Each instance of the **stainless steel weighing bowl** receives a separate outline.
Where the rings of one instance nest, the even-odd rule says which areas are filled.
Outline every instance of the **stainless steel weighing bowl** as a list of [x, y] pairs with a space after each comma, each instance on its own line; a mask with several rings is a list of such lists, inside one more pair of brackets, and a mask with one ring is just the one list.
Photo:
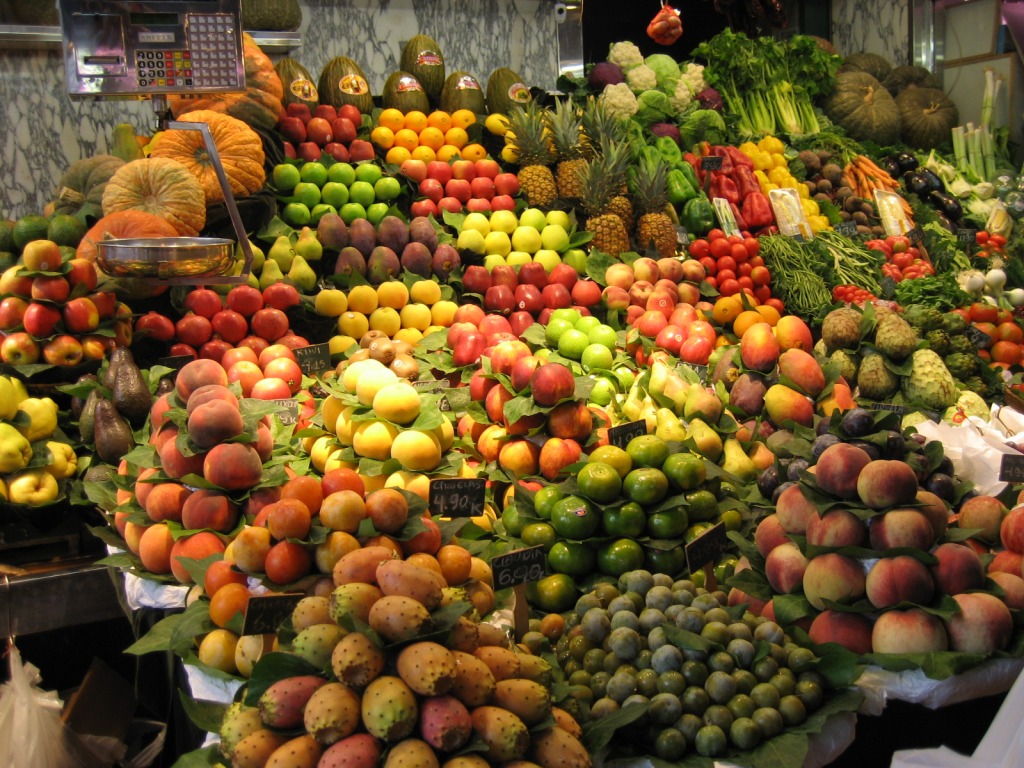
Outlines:
[[98, 263], [104, 272], [114, 277], [171, 279], [185, 277], [201, 277], [223, 275], [232, 267], [235, 242], [228, 239], [193, 237], [168, 237], [164, 238], [135, 238], [103, 240], [98, 245]]

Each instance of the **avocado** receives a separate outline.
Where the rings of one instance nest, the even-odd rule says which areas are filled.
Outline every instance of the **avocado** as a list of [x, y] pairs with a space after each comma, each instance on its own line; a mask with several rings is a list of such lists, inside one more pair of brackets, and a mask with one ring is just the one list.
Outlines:
[[152, 405], [153, 399], [146, 380], [138, 366], [133, 362], [122, 362], [115, 371], [112, 387], [112, 401], [119, 414], [127, 420], [136, 429], [144, 424]]
[[[72, 397], [71, 406], [72, 415], [76, 420], [80, 418], [85, 402], [86, 398], [78, 397]], [[81, 384], [93, 382], [98, 383], [98, 379], [96, 375], [92, 374], [84, 374], [77, 379], [76, 384]]]
[[99, 396], [95, 405], [94, 428], [94, 439], [96, 455], [105, 462], [113, 464], [119, 462], [124, 455], [131, 451], [135, 444], [133, 433], [128, 423], [119, 415], [112, 402], [104, 397]]
[[96, 404], [102, 396], [101, 391], [97, 388], [91, 391], [85, 400], [78, 418], [78, 427], [80, 436], [83, 443], [88, 444], [92, 443], [95, 435], [95, 412]]
[[134, 363], [134, 357], [128, 347], [117, 347], [111, 352], [107, 368], [104, 374], [103, 383], [108, 389], [112, 389], [116, 370], [124, 362]]

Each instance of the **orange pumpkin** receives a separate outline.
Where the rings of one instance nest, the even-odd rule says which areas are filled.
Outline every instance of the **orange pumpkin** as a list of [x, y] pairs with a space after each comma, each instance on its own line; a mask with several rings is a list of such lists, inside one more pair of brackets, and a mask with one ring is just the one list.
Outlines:
[[246, 88], [244, 92], [206, 95], [194, 98], [170, 97], [169, 101], [172, 113], [176, 118], [186, 112], [207, 109], [228, 114], [258, 128], [270, 129], [275, 126], [282, 112], [283, 85], [271, 61], [262, 51], [249, 34], [243, 33], [243, 58]]
[[[263, 165], [265, 157], [262, 142], [258, 134], [243, 122], [228, 115], [210, 110], [200, 110], [182, 114], [179, 118], [183, 121], [206, 123], [209, 127], [233, 195], [237, 197], [255, 194], [263, 187], [266, 177]], [[199, 180], [207, 204], [222, 202], [224, 197], [216, 172], [204, 143], [202, 134], [193, 130], [172, 129], [162, 133], [152, 149], [151, 158], [169, 158], [182, 164]]]
[[165, 157], [151, 157], [132, 161], [122, 166], [108, 182], [103, 195], [103, 214], [127, 210], [140, 210], [155, 214], [167, 220], [181, 236], [196, 236], [205, 224], [206, 216], [205, 196], [199, 181], [181, 162]]
[[177, 230], [165, 219], [155, 214], [139, 210], [124, 210], [113, 212], [102, 217], [84, 235], [76, 251], [76, 257], [83, 258], [95, 263], [98, 252], [98, 245], [101, 241], [114, 238], [161, 238], [178, 236]]

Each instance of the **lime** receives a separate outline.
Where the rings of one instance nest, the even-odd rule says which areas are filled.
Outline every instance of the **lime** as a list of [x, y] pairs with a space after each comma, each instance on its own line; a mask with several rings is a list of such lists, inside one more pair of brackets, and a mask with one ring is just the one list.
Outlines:
[[364, 206], [368, 206], [375, 202], [375, 194], [373, 184], [365, 181], [357, 180], [349, 187], [350, 200]]
[[690, 520], [694, 522], [703, 522], [716, 520], [718, 516], [718, 501], [714, 494], [704, 489], [698, 489], [686, 494], [687, 510]]
[[647, 518], [647, 530], [652, 539], [676, 539], [684, 536], [688, 526], [688, 518], [685, 510], [680, 508], [656, 513]]
[[571, 308], [557, 308], [551, 314], [551, 319], [563, 319], [568, 320], [573, 327], [582, 317], [579, 310]]
[[335, 163], [328, 168], [327, 176], [329, 181], [343, 184], [347, 187], [351, 185], [356, 179], [355, 168], [349, 163], [339, 162], [341, 163]]
[[668, 479], [661, 470], [649, 467], [641, 467], [631, 471], [623, 480], [623, 492], [626, 498], [644, 506], [652, 506], [664, 499], [668, 491]]
[[574, 324], [575, 329], [588, 334], [594, 328], [601, 325], [600, 318], [590, 315], [580, 317]]
[[665, 441], [655, 435], [640, 435], [630, 440], [626, 447], [626, 451], [632, 459], [634, 467], [661, 468], [669, 455], [669, 448]]
[[588, 461], [593, 462], [602, 462], [613, 466], [619, 474], [620, 478], [624, 478], [633, 467], [632, 460], [627, 452], [623, 448], [609, 444], [597, 447], [589, 455]]
[[577, 477], [577, 483], [583, 495], [598, 504], [607, 504], [618, 498], [622, 487], [622, 480], [616, 468], [609, 464], [601, 462], [588, 462], [580, 471]]
[[323, 187], [321, 191], [321, 200], [325, 203], [333, 206], [338, 209], [349, 201], [350, 195], [348, 187], [340, 182], [328, 181]]
[[597, 560], [593, 549], [588, 543], [572, 541], [556, 541], [548, 552], [548, 565], [550, 570], [556, 573], [568, 574], [577, 577], [583, 577], [593, 572]]
[[555, 486], [545, 486], [536, 492], [534, 499], [534, 508], [537, 517], [545, 520], [549, 520], [551, 516], [551, 510], [556, 503], [563, 498], [565, 494]]
[[[611, 350], [602, 344], [596, 343], [588, 343], [584, 349], [579, 359], [585, 371], [600, 370], [609, 370], [613, 362], [613, 354]], [[579, 330], [574, 332], [581, 333]]]
[[346, 224], [351, 224], [353, 220], [367, 218], [367, 213], [365, 207], [358, 203], [350, 202], [343, 205], [339, 210], [339, 214]]
[[573, 577], [567, 574], [552, 574], [538, 581], [527, 584], [527, 598], [532, 605], [539, 610], [546, 613], [559, 613], [571, 610], [578, 596], [577, 588]]
[[588, 336], [591, 343], [600, 344], [613, 351], [618, 345], [617, 332], [610, 326], [600, 323], [587, 330]]
[[401, 184], [396, 178], [388, 176], [379, 178], [374, 184], [374, 192], [377, 199], [383, 201], [390, 201], [398, 198], [401, 193]]
[[366, 207], [366, 217], [375, 227], [379, 224], [387, 214], [389, 209], [389, 204], [382, 202], [376, 202]]
[[695, 454], [687, 453], [676, 453], [669, 456], [662, 465], [662, 470], [668, 478], [674, 489], [686, 491], [695, 489], [706, 480], [706, 469], [703, 459]]
[[740, 750], [750, 750], [757, 746], [762, 740], [762, 734], [760, 726], [753, 720], [749, 717], [743, 716], [737, 718], [732, 724], [729, 729], [729, 740]]
[[557, 347], [561, 335], [567, 331], [573, 330], [573, 325], [568, 319], [557, 319], [552, 317], [545, 328], [545, 340], [549, 347]]
[[595, 536], [600, 524], [600, 515], [594, 511], [589, 502], [580, 496], [570, 495], [557, 502], [552, 509], [551, 516], [551, 525], [559, 536], [570, 539], [580, 540]]
[[301, 182], [295, 186], [292, 195], [297, 201], [304, 204], [310, 209], [321, 201], [321, 193], [320, 189], [317, 185], [310, 182]]
[[355, 180], [368, 183], [372, 185], [378, 180], [382, 178], [383, 174], [381, 167], [371, 162], [359, 163], [355, 168]]
[[516, 537], [520, 537], [525, 527], [525, 525], [515, 505], [510, 505], [502, 512], [501, 521], [508, 535]]
[[562, 333], [558, 339], [558, 353], [564, 357], [574, 360], [581, 360], [582, 355], [589, 342], [586, 334], [574, 328], [569, 328]]
[[597, 566], [602, 573], [613, 576], [619, 576], [624, 573], [644, 567], [645, 563], [644, 551], [641, 545], [635, 541], [625, 538], [620, 538], [601, 547], [597, 554]]
[[605, 533], [611, 536], [634, 538], [641, 536], [647, 528], [647, 517], [640, 505], [634, 502], [628, 502], [622, 506], [605, 509], [602, 519], [602, 526]]
[[300, 169], [300, 178], [301, 182], [311, 183], [321, 188], [328, 180], [327, 168], [320, 162], [315, 161], [304, 163]]
[[292, 202], [285, 205], [282, 211], [282, 217], [289, 226], [296, 227], [306, 226], [310, 221], [311, 215], [309, 207], [302, 203], [296, 203]]
[[742, 524], [742, 515], [738, 510], [732, 509], [721, 511], [719, 518], [725, 526], [726, 531], [738, 531]]
[[701, 535], [707, 532], [712, 527], [710, 523], [704, 522], [699, 522], [690, 525], [686, 530], [684, 534], [684, 539], [686, 543], [690, 543]]
[[705, 757], [711, 757], [723, 754], [726, 750], [727, 746], [727, 739], [725, 731], [718, 725], [705, 725], [698, 730], [694, 741], [694, 745], [698, 754]]
[[545, 551], [549, 551], [557, 538], [556, 532], [552, 525], [543, 521], [542, 523], [530, 523], [524, 526], [521, 532], [520, 537], [527, 546], [543, 546]]
[[286, 163], [275, 165], [272, 171], [272, 182], [276, 190], [280, 193], [285, 194], [291, 192], [302, 179], [299, 169], [296, 165]]

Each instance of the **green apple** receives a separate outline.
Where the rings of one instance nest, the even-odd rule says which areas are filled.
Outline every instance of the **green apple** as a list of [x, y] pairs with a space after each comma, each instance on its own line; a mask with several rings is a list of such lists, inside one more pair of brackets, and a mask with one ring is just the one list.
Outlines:
[[366, 208], [361, 204], [354, 202], [350, 202], [343, 205], [339, 210], [339, 214], [346, 224], [351, 224], [356, 218], [367, 218]]
[[601, 325], [600, 319], [591, 315], [581, 317], [574, 325], [575, 329], [589, 334], [590, 330]]
[[456, 244], [456, 248], [468, 250], [478, 254], [485, 254], [485, 240], [484, 236], [479, 230], [470, 228], [463, 228], [458, 237]]
[[561, 256], [563, 262], [570, 265], [576, 270], [578, 274], [582, 275], [586, 273], [587, 256], [585, 250], [574, 248], [565, 251]]
[[531, 255], [522, 251], [511, 251], [505, 258], [506, 263], [510, 266], [513, 266], [517, 271], [524, 264], [532, 261]]
[[602, 406], [608, 405], [618, 392], [617, 382], [610, 377], [605, 375], [596, 375], [594, 386], [590, 395], [589, 400], [597, 405]]
[[573, 321], [565, 317], [555, 317], [553, 314], [545, 328], [545, 339], [547, 344], [552, 347], [557, 346], [559, 338], [565, 332], [573, 329]]
[[365, 162], [356, 166], [355, 171], [355, 176], [356, 180], [366, 182], [372, 185], [383, 176], [382, 168], [374, 163], [370, 162]]
[[495, 266], [504, 265], [507, 263], [503, 256], [496, 254], [487, 254], [484, 259], [484, 266], [488, 271], [492, 271]]
[[509, 210], [498, 210], [492, 212], [489, 222], [492, 231], [500, 231], [505, 233], [511, 235], [519, 224], [518, 220], [514, 212]]
[[625, 366], [620, 366], [613, 371], [619, 382], [620, 391], [627, 392], [632, 386], [636, 377], [636, 372]]
[[538, 208], [527, 208], [520, 214], [519, 221], [520, 226], [524, 226], [531, 227], [539, 232], [546, 224], [546, 216], [544, 212]]
[[559, 255], [556, 251], [548, 249], [540, 249], [534, 253], [534, 261], [542, 264], [549, 274], [557, 265], [561, 263], [561, 259]]
[[485, 234], [484, 240], [485, 252], [489, 254], [495, 254], [505, 257], [511, 252], [511, 241], [507, 233], [500, 231], [491, 231]]
[[566, 321], [573, 327], [580, 320], [581, 316], [580, 312], [573, 308], [559, 308], [552, 311], [550, 321]]
[[329, 182], [335, 182], [343, 184], [347, 187], [351, 185], [356, 179], [356, 175], [354, 167], [348, 163], [335, 163], [327, 168], [327, 177]]
[[470, 229], [479, 231], [481, 235], [485, 236], [490, 233], [492, 228], [487, 216], [480, 212], [472, 212], [467, 214], [462, 224], [461, 232]]
[[544, 248], [553, 250], [559, 252], [567, 250], [569, 245], [569, 237], [567, 232], [561, 225], [555, 224], [546, 224], [541, 231], [541, 240]]
[[366, 217], [375, 227], [379, 224], [387, 214], [390, 207], [387, 203], [381, 202], [375, 202], [366, 207]]
[[571, 228], [571, 222], [567, 211], [561, 210], [556, 210], [554, 209], [547, 212], [545, 218], [547, 225], [557, 225], [563, 227], [563, 229], [568, 230]]
[[529, 226], [520, 225], [511, 235], [511, 242], [513, 250], [520, 250], [532, 254], [541, 249], [542, 244], [539, 230]]

